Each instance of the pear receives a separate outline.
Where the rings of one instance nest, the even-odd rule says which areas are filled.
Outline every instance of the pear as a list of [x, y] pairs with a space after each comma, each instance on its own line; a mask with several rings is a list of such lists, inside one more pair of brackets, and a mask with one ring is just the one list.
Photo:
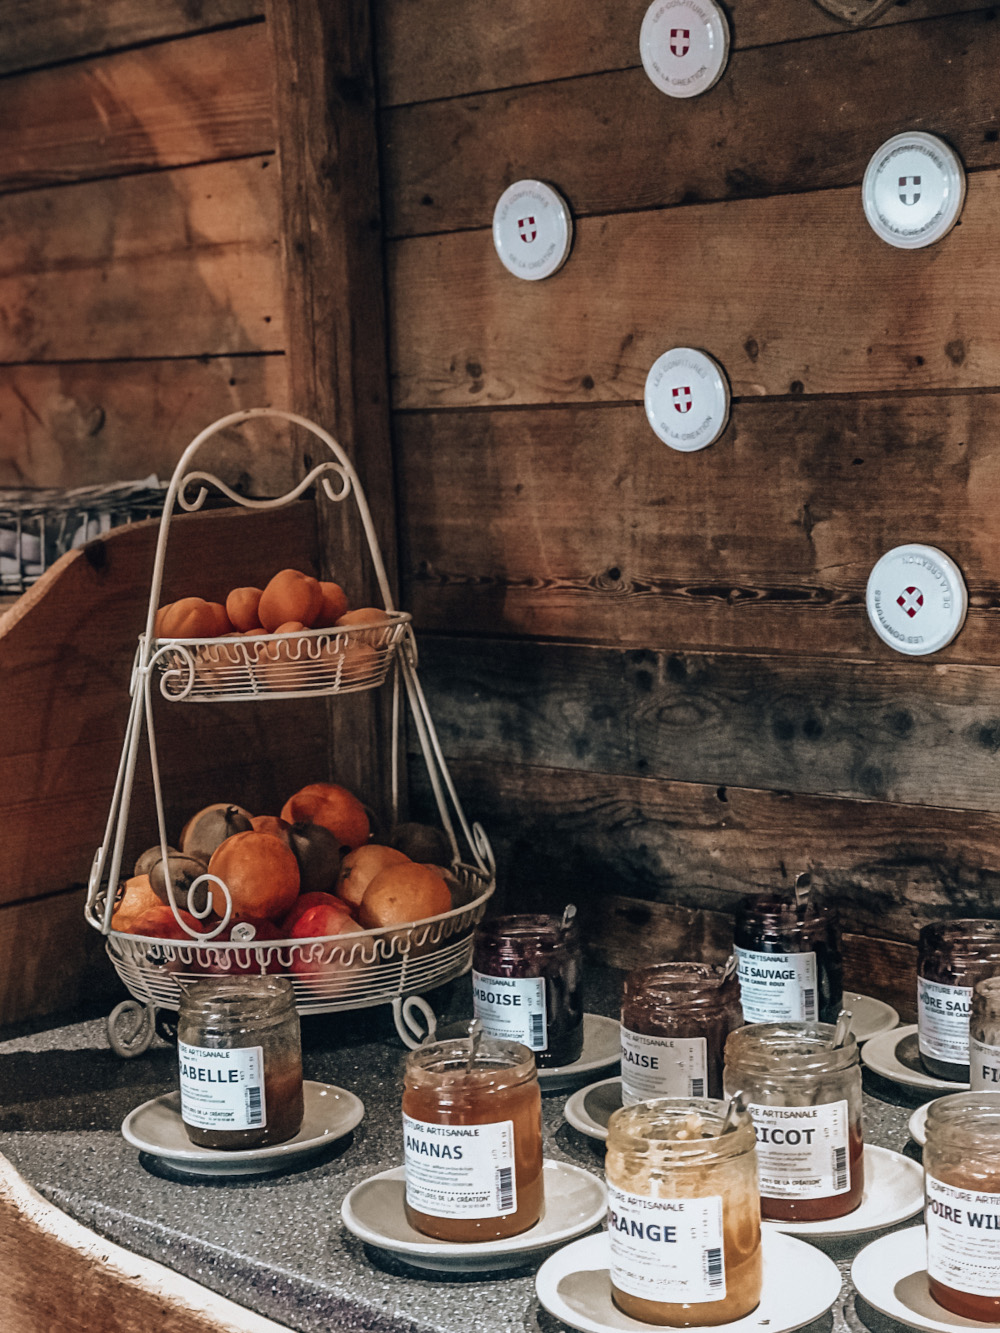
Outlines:
[[392, 832], [389, 845], [400, 851], [414, 861], [442, 866], [449, 866], [453, 857], [452, 849], [447, 837], [440, 828], [422, 823], [410, 822], [397, 825]]
[[[187, 909], [187, 892], [193, 882], [207, 871], [207, 863], [200, 858], [182, 853], [168, 855], [167, 865], [178, 906]], [[150, 885], [154, 893], [165, 902], [169, 902], [163, 859], [158, 856], [148, 872]]]
[[299, 864], [300, 878], [300, 893], [315, 892], [332, 892], [339, 874], [341, 861], [339, 838], [324, 825], [303, 821], [292, 824], [289, 834], [291, 848]]
[[204, 808], [189, 819], [182, 830], [180, 840], [180, 851], [184, 854], [201, 858], [207, 862], [219, 845], [229, 837], [235, 834], [252, 830], [252, 816], [240, 806], [227, 803], [215, 803]]

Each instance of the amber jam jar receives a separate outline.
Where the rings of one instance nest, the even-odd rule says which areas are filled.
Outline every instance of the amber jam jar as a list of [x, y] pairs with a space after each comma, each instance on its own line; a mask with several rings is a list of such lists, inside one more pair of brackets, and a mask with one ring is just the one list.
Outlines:
[[189, 1139], [199, 1146], [215, 1149], [246, 1149], [284, 1142], [299, 1132], [304, 1114], [300, 1027], [290, 980], [267, 976], [219, 977], [193, 982], [184, 988], [178, 1014], [178, 1052], [182, 1119]]
[[835, 1027], [828, 1024], [751, 1024], [732, 1033], [726, 1042], [724, 1084], [726, 1097], [745, 1092], [756, 1130], [762, 1217], [775, 1220], [813, 1221], [840, 1217], [856, 1209], [862, 1200], [863, 1184], [862, 1080], [857, 1042], [849, 1032], [842, 1047], [831, 1048]]
[[734, 958], [725, 968], [697, 962], [666, 963], [633, 970], [624, 980], [621, 1016], [622, 1067], [622, 1101], [625, 1106], [657, 1097], [722, 1097], [723, 1050], [728, 1033], [743, 1023]]
[[615, 1304], [627, 1315], [645, 1323], [680, 1327], [707, 1326], [735, 1321], [750, 1313], [760, 1302], [762, 1275], [760, 1214], [754, 1132], [748, 1113], [739, 1112], [734, 1127], [722, 1133], [727, 1107], [719, 1099], [655, 1099], [618, 1110], [609, 1119], [605, 1166], [609, 1197], [608, 1222], [612, 1292]]
[[918, 1046], [921, 1063], [936, 1077], [961, 1082], [969, 1081], [969, 1027], [973, 990], [977, 982], [1000, 973], [1000, 921], [985, 919], [960, 919], [930, 923], [921, 929], [919, 939], [917, 994], [918, 1010]]
[[487, 1035], [528, 1046], [540, 1068], [563, 1066], [579, 1059], [583, 1048], [583, 1007], [581, 991], [581, 943], [574, 909], [568, 908], [562, 917], [539, 914], [504, 915], [481, 923], [475, 931], [473, 951], [473, 1008]]
[[406, 1184], [406, 1216], [411, 1226], [421, 1233], [444, 1241], [467, 1242], [495, 1240], [517, 1235], [534, 1225], [540, 1217], [543, 1199], [543, 1171], [540, 1092], [533, 1053], [517, 1043], [482, 1037], [474, 1051], [470, 1036], [431, 1042], [410, 1053], [406, 1062], [402, 1103]]
[[810, 902], [797, 903], [794, 896], [774, 893], [746, 897], [738, 908], [734, 926], [734, 945], [737, 958], [743, 1016], [746, 1023], [819, 1020], [835, 1023], [842, 1004], [843, 974], [839, 932], [834, 914], [823, 905]]
[[969, 1092], [940, 1098], [929, 1105], [924, 1152], [928, 1260], [927, 1265], [930, 1294], [945, 1309], [964, 1318], [1000, 1327], [1000, 1093]]
[[970, 1050], [970, 1086], [972, 1091], [994, 1091], [1000, 1093], [1000, 975], [977, 982], [973, 990], [971, 1010], [969, 1042]]

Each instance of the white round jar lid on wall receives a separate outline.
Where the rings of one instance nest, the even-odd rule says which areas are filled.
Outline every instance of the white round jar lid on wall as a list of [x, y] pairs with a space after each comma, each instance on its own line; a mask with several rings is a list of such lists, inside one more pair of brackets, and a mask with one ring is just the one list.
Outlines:
[[647, 419], [657, 437], [673, 449], [684, 452], [698, 451], [713, 443], [724, 431], [729, 419], [730, 395], [728, 382], [719, 364], [706, 353], [690, 348], [674, 348], [660, 356], [651, 368], [646, 378], [644, 400]]
[[714, 0], [654, 0], [647, 10], [640, 30], [640, 53], [643, 66], [649, 78], [659, 90], [672, 97], [689, 98], [708, 91], [721, 77], [728, 60], [730, 41], [729, 27], [724, 13]]
[[924, 655], [938, 651], [954, 639], [964, 623], [968, 604], [967, 589], [960, 569], [943, 551], [929, 545], [907, 544], [889, 550], [873, 567], [867, 583], [866, 603], [869, 619], [880, 638], [895, 650], [908, 655]]
[[549, 277], [563, 265], [571, 249], [573, 230], [569, 208], [560, 194], [546, 183], [536, 180], [521, 180], [508, 187], [500, 197], [494, 211], [492, 231], [495, 248], [504, 266], [517, 277], [528, 280], [539, 280]]
[[964, 168], [957, 154], [945, 141], [931, 134], [915, 131], [893, 136], [879, 148], [869, 161], [862, 183], [862, 201], [867, 220], [880, 239], [897, 248], [918, 248], [930, 245], [944, 237], [958, 221], [964, 203], [966, 184]]

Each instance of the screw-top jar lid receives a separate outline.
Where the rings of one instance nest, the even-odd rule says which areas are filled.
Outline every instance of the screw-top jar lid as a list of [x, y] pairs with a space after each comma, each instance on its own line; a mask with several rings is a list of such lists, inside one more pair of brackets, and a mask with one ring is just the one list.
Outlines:
[[697, 349], [678, 347], [662, 354], [651, 367], [645, 383], [644, 400], [647, 419], [656, 436], [670, 447], [680, 452], [693, 452], [706, 448], [722, 435], [729, 421], [730, 395], [728, 382], [720, 366], [712, 357]]
[[912, 543], [895, 547], [880, 558], [871, 571], [866, 588], [866, 606], [870, 622], [881, 639], [896, 651], [908, 655], [926, 655], [940, 650], [953, 640], [964, 624], [968, 605], [968, 592], [960, 569], [944, 552], [934, 546]]
[[958, 155], [944, 140], [925, 132], [911, 131], [894, 136], [881, 145], [869, 161], [862, 183], [862, 201], [867, 220], [877, 235], [888, 244], [902, 249], [921, 248], [940, 240], [956, 224], [964, 204], [966, 181], [964, 169]]
[[553, 187], [539, 180], [526, 179], [515, 182], [505, 190], [495, 206], [492, 228], [494, 245], [501, 262], [514, 276], [531, 281], [541, 280], [554, 274], [564, 263], [571, 249], [573, 234], [572, 218], [566, 201]]
[[724, 13], [715, 0], [654, 0], [647, 10], [640, 31], [640, 55], [646, 74], [660, 91], [674, 98], [690, 98], [708, 91], [720, 78], [728, 61], [730, 41], [729, 27]]

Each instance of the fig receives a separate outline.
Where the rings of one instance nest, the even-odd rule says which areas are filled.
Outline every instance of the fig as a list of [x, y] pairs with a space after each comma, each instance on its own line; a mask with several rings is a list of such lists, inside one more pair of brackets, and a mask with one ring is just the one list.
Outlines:
[[208, 860], [220, 844], [234, 834], [250, 831], [252, 827], [252, 816], [240, 806], [221, 802], [203, 808], [188, 820], [181, 833], [180, 850], [183, 854]]
[[314, 892], [332, 892], [338, 877], [341, 863], [339, 837], [324, 825], [306, 821], [292, 823], [289, 836], [291, 848], [299, 864], [301, 893]]
[[[162, 848], [158, 843], [142, 853], [135, 863], [133, 874], [136, 877], [149, 874], [152, 868], [162, 857]], [[168, 845], [167, 850], [168, 855], [175, 856], [180, 854], [177, 848]]]
[[393, 831], [389, 842], [392, 847], [402, 852], [413, 861], [444, 866], [450, 865], [453, 855], [450, 843], [444, 832], [438, 827], [416, 822], [398, 824]]
[[[206, 873], [207, 863], [201, 858], [181, 853], [168, 855], [167, 866], [178, 907], [188, 908], [187, 893], [192, 883], [200, 876]], [[149, 871], [149, 881], [154, 893], [163, 901], [169, 903], [166, 879], [163, 859], [159, 858], [154, 862]]]

